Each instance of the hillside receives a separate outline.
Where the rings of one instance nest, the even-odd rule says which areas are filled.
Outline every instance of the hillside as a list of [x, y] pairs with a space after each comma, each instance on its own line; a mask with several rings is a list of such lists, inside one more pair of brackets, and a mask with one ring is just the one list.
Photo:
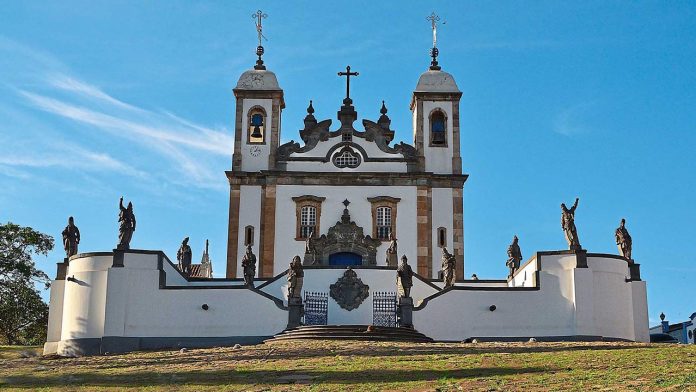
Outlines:
[[472, 344], [438, 343], [433, 344], [314, 341], [287, 341], [255, 346], [149, 352], [82, 358], [19, 358], [19, 351], [0, 348], [0, 390], [31, 390], [40, 389], [62, 391], [72, 390], [97, 391], [124, 390], [173, 391], [300, 390], [482, 390], [523, 390], [527, 391], [548, 390], [696, 390], [696, 346], [634, 344], [630, 343], [480, 343]]

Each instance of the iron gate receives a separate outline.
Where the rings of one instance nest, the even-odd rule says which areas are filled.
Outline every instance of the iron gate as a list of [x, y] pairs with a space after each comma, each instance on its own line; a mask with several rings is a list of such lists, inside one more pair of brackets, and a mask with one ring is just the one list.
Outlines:
[[328, 293], [316, 292], [305, 292], [304, 305], [304, 325], [327, 325], [328, 315]]
[[377, 326], [396, 327], [397, 317], [397, 298], [395, 292], [375, 292], [373, 295], [373, 325]]

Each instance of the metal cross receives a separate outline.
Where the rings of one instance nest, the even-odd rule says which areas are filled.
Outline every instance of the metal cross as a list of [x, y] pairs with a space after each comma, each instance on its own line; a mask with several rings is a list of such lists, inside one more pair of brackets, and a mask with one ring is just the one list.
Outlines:
[[347, 77], [346, 96], [346, 100], [350, 100], [349, 92], [350, 88], [350, 76], [357, 76], [360, 74], [357, 72], [351, 72], [351, 67], [348, 65], [346, 68], [346, 72], [338, 72], [338, 76], [345, 76]]
[[263, 35], [262, 30], [262, 19], [266, 19], [268, 15], [259, 10], [257, 12], [251, 15], [252, 17], [255, 21], [256, 28], [258, 36], [259, 46], [261, 46], [262, 40], [262, 38], [266, 40], [268, 39]]
[[436, 47], [437, 35], [437, 24], [440, 20], [439, 16], [433, 12], [432, 11], [431, 15], [425, 19], [431, 22], [432, 33], [433, 35], [433, 47]]

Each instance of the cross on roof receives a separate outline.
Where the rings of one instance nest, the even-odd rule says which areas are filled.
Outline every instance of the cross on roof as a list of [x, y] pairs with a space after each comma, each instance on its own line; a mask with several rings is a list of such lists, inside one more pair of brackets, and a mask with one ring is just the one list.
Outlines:
[[348, 104], [353, 102], [352, 101], [349, 94], [350, 88], [350, 77], [353, 76], [357, 76], [360, 74], [357, 72], [351, 72], [351, 67], [348, 65], [346, 68], [346, 72], [338, 72], [338, 76], [345, 76], [347, 77], [346, 94], [346, 99], [343, 101]]
[[261, 46], [262, 42], [262, 38], [266, 39], [262, 32], [263, 27], [262, 24], [262, 19], [263, 19], [267, 18], [267, 14], [263, 13], [260, 9], [257, 12], [251, 15], [252, 17], [255, 21], [256, 28], [258, 36], [258, 45]]

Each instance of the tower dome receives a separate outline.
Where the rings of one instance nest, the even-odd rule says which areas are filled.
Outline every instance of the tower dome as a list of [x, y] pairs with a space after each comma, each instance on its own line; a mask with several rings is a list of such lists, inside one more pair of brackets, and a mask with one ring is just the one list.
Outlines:
[[415, 91], [416, 92], [440, 92], [444, 93], [455, 92], [460, 92], [452, 75], [446, 72], [439, 70], [435, 70], [431, 68], [420, 75]]
[[244, 72], [240, 77], [236, 85], [236, 89], [245, 90], [280, 90], [280, 88], [276, 75], [272, 72], [265, 69], [252, 69]]

